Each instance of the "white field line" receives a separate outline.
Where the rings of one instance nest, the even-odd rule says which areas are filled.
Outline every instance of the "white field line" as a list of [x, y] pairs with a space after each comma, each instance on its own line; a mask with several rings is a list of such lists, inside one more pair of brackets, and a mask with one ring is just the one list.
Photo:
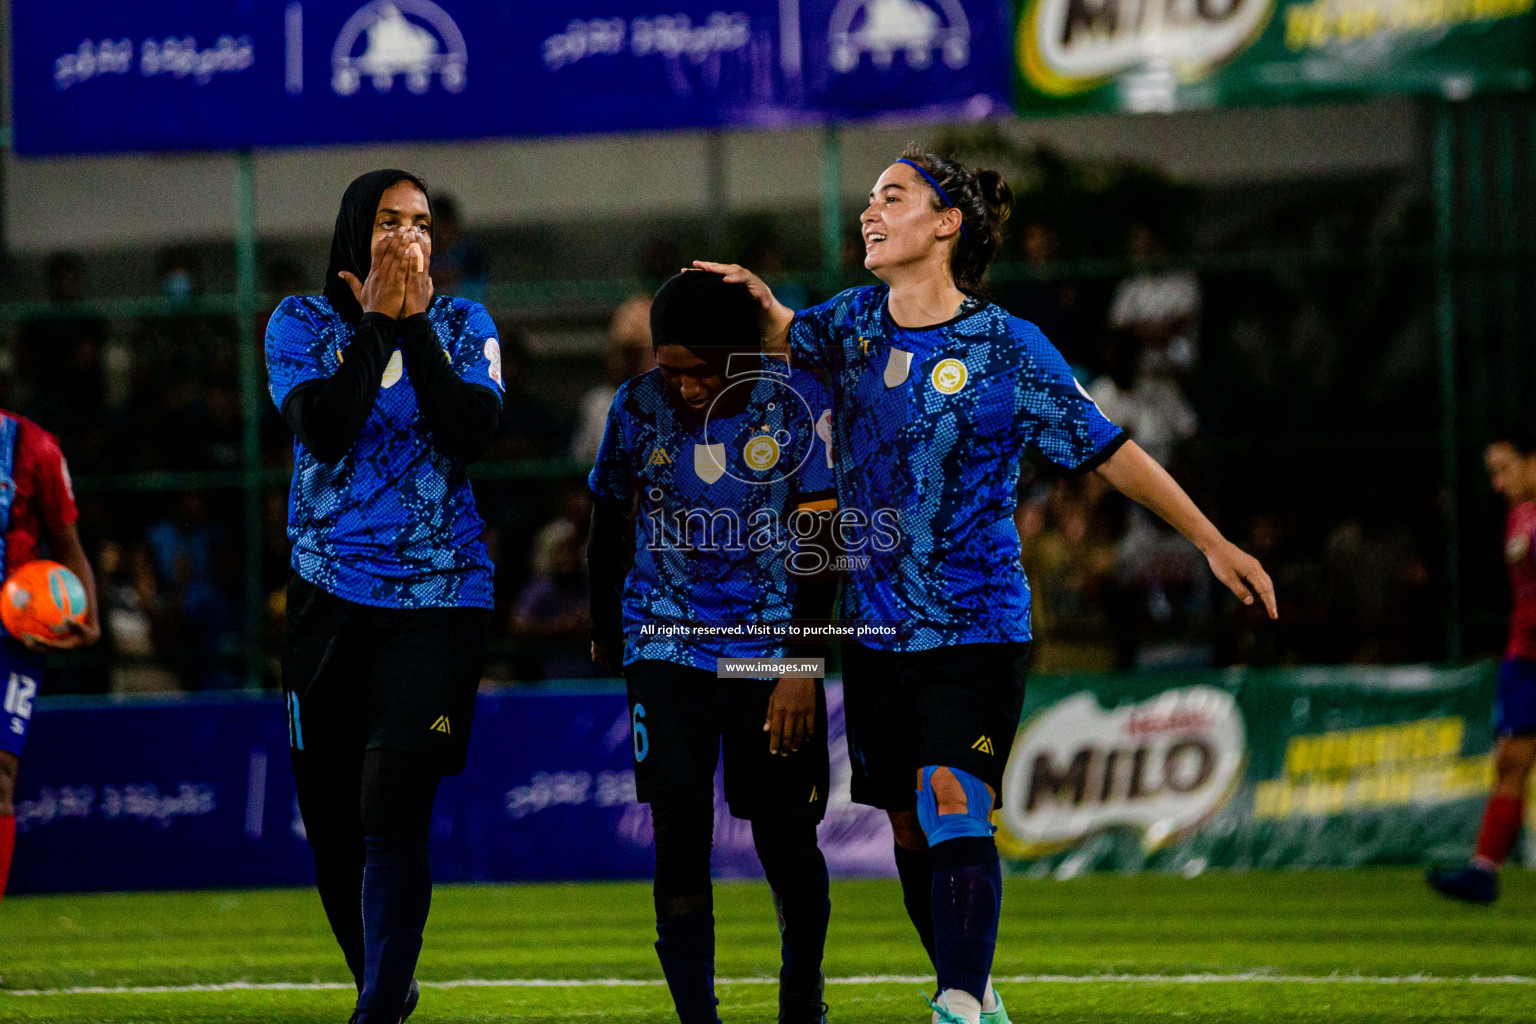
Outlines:
[[[1288, 975], [1252, 972], [1228, 974], [1209, 973], [1174, 975], [1153, 974], [1023, 975], [994, 978], [998, 984], [1133, 984], [1170, 985], [1254, 983], [1314, 985], [1351, 984], [1380, 985], [1421, 985], [1458, 984], [1536, 986], [1536, 977], [1519, 975], [1458, 977], [1420, 974], [1399, 976], [1339, 975]], [[237, 982], [152, 986], [86, 986], [46, 989], [0, 990], [0, 996], [145, 995], [247, 991], [313, 991], [352, 990], [352, 984], [340, 982]], [[560, 979], [512, 978], [508, 979], [467, 979], [421, 982], [422, 987], [437, 989], [476, 988], [536, 988], [655, 987], [665, 985], [662, 979]], [[932, 984], [932, 976], [904, 975], [867, 975], [827, 979], [828, 985]], [[776, 985], [779, 979], [769, 977], [717, 978], [719, 986]]]

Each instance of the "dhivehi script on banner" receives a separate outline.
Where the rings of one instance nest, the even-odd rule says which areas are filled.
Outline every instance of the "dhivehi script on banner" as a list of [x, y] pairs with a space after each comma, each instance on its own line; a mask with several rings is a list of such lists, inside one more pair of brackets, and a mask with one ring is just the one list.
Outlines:
[[18, 0], [11, 4], [15, 147], [19, 154], [194, 150], [608, 133], [720, 127], [770, 128], [902, 115], [950, 122], [993, 116], [1009, 110], [1011, 10], [1009, 0], [601, 0], [475, 2], [471, 0], [252, 0], [239, 4], [178, 0], [97, 0], [79, 5]]
[[1418, 862], [1467, 856], [1491, 779], [1493, 667], [1479, 666], [1460, 670], [1342, 668], [1283, 671], [1036, 678], [1031, 683], [1024, 716], [1006, 772], [997, 823], [1000, 849], [1015, 867], [1033, 873], [1067, 876], [1090, 870], [1167, 870], [1195, 874], [1209, 867], [1266, 867]]
[[[1421, 862], [1469, 855], [1490, 781], [1491, 713], [1496, 669], [1491, 664], [1455, 670], [1358, 668], [1032, 677], [996, 816], [999, 846], [1011, 870], [1065, 878], [1089, 870], [1201, 872], [1206, 869]], [[128, 701], [57, 698], [39, 703], [16, 796], [18, 842], [12, 892], [303, 885], [313, 869], [288, 767], [285, 705], [275, 696], [236, 693]], [[622, 686], [591, 682], [514, 689], [478, 699], [467, 771], [444, 782], [433, 817], [434, 871], [445, 881], [507, 881], [649, 877], [653, 859], [649, 808], [634, 802], [634, 727]], [[841, 685], [826, 688], [832, 783], [819, 841], [834, 875], [893, 875], [892, 838], [885, 812], [851, 802]], [[717, 779], [714, 870], [724, 877], [760, 877], [749, 824], [731, 817]]]
[[1531, 87], [1536, 0], [1028, 0], [1020, 5], [1015, 34], [1016, 106], [1025, 111], [1156, 111], [1390, 93], [1441, 95], [1455, 100], [1482, 91], [1525, 90]]

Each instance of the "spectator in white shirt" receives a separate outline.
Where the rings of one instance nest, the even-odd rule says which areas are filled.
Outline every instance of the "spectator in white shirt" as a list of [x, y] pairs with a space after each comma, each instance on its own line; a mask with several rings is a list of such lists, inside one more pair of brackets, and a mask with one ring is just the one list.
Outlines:
[[[1141, 341], [1143, 349], [1141, 374], [1151, 377], [1183, 377], [1192, 370], [1198, 355], [1198, 324], [1202, 301], [1201, 285], [1193, 271], [1164, 270], [1149, 267], [1131, 275], [1117, 286], [1110, 308], [1110, 327], [1134, 332]], [[1154, 263], [1167, 255], [1166, 245], [1148, 225], [1139, 223], [1132, 226], [1128, 234], [1128, 255], [1134, 263]]]
[[1094, 381], [1088, 391], [1104, 415], [1124, 429], [1138, 445], [1160, 464], [1168, 465], [1178, 445], [1194, 435], [1198, 426], [1198, 418], [1176, 381], [1167, 376], [1147, 374], [1144, 370], [1146, 352], [1140, 338], [1130, 330], [1111, 329], [1107, 344], [1108, 372]]

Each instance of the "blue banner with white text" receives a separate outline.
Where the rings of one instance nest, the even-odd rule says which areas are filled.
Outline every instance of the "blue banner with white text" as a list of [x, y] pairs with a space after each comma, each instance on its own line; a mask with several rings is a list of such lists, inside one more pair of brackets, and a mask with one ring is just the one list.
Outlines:
[[[41, 701], [31, 724], [16, 794], [18, 836], [9, 892], [222, 888], [311, 884], [313, 873], [288, 761], [286, 720], [280, 699], [236, 696], [119, 705]], [[623, 689], [599, 685], [568, 689], [519, 691], [478, 698], [467, 771], [443, 782], [431, 821], [434, 875], [440, 882], [648, 878], [654, 861], [649, 807], [636, 803], [632, 748], [635, 741]], [[848, 764], [842, 724], [841, 686], [831, 685], [828, 696], [834, 788], [820, 835], [831, 870], [844, 876], [892, 872], [890, 832], [882, 812], [848, 802]], [[722, 877], [761, 877], [747, 824], [728, 815], [718, 774], [714, 871]]]
[[720, 126], [759, 126], [905, 114], [976, 117], [1007, 110], [1011, 86], [1010, 7], [1004, 0], [575, 0], [563, 3], [376, 0], [364, 3], [311, 0], [248, 0], [234, 5], [172, 0], [151, 4], [117, 0], [62, 6], [41, 0], [13, 0], [15, 147], [22, 154], [140, 150], [212, 149], [589, 133]]

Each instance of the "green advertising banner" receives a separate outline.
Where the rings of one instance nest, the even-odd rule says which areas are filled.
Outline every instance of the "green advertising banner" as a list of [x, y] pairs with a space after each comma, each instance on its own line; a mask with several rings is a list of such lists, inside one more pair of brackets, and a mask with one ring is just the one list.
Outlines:
[[1016, 5], [1015, 60], [1017, 105], [1022, 112], [1151, 111], [1289, 102], [1383, 94], [1425, 94], [1460, 100], [1478, 92], [1530, 89], [1536, 64], [1536, 0], [1022, 0]]
[[1017, 870], [1066, 877], [1093, 870], [1160, 870], [1193, 875], [1212, 867], [1347, 866], [1463, 859], [1470, 854], [1491, 777], [1491, 716], [1497, 668], [1483, 665], [1457, 670], [1348, 668], [1122, 676], [1043, 677], [1031, 680], [1023, 719], [1006, 772], [997, 824], [999, 847]]

